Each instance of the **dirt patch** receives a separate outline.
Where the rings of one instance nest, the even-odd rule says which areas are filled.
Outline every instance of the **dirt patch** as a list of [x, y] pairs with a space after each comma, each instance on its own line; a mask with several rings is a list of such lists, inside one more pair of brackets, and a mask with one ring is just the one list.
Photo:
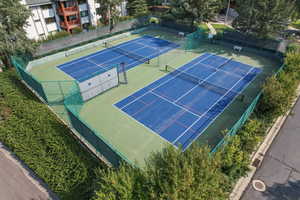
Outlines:
[[0, 108], [0, 122], [5, 120], [9, 118], [9, 117], [12, 113], [12, 111], [9, 107], [3, 106]]

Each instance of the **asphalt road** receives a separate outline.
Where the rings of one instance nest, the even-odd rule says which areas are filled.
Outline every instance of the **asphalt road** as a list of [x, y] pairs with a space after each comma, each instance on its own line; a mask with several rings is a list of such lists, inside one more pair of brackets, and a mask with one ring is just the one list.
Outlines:
[[42, 185], [41, 181], [36, 178], [34, 174], [28, 169], [13, 157], [8, 152], [0, 143], [0, 200], [45, 200], [52, 199], [48, 192]]
[[290, 116], [288, 117], [275, 140], [266, 154], [261, 166], [257, 171], [253, 179], [260, 179], [265, 183], [267, 187], [265, 192], [259, 192], [254, 190], [251, 183], [248, 187], [243, 196], [240, 200], [300, 200], [300, 100], [298, 100]]

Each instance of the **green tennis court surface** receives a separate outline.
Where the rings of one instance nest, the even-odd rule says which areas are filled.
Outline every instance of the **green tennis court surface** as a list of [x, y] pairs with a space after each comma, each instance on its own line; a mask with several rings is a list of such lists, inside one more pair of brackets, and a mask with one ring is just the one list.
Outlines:
[[[270, 59], [249, 53], [243, 53], [237, 54], [230, 48], [204, 43], [200, 48], [186, 52], [182, 47], [167, 52], [151, 60], [150, 64], [141, 64], [137, 67], [132, 68], [127, 72], [128, 80], [128, 84], [124, 85], [122, 84], [88, 101], [83, 104], [78, 115], [90, 127], [97, 132], [96, 135], [101, 136], [113, 146], [115, 150], [122, 153], [126, 158], [132, 162], [136, 161], [138, 165], [143, 165], [144, 159], [154, 151], [159, 151], [169, 143], [156, 134], [153, 134], [152, 130], [148, 128], [117, 108], [113, 105], [141, 89], [161, 78], [166, 76], [165, 66], [168, 65], [177, 68], [181, 67], [207, 52], [229, 59], [231, 58], [235, 61], [260, 68], [262, 72], [249, 85], [242, 93], [245, 95], [244, 101], [234, 100], [201, 135], [194, 143], [207, 143], [214, 145], [222, 138], [221, 131], [226, 129], [230, 129], [234, 123], [238, 120], [250, 103], [260, 90], [261, 83], [271, 74], [279, 68], [278, 63]], [[99, 51], [106, 48], [102, 46], [98, 46], [63, 58], [48, 60], [43, 63], [32, 68], [30, 72], [33, 76], [42, 81], [70, 81], [75, 80], [57, 68], [58, 66]], [[183, 46], [184, 40], [173, 33], [162, 30], [146, 30], [138, 34], [133, 34], [127, 37], [121, 39], [115, 40], [113, 45], [117, 45], [147, 35], [169, 41]], [[63, 105], [53, 103], [52, 107], [64, 120], [68, 122], [68, 118]], [[46, 91], [51, 89], [49, 85], [49, 88], [45, 88]]]

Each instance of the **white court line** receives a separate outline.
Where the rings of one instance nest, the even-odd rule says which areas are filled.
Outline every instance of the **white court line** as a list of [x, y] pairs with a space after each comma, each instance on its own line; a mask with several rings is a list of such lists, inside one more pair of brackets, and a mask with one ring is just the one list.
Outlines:
[[124, 111], [116, 106], [114, 103], [113, 106], [119, 111], [120, 111], [131, 119], [133, 120], [149, 131], [153, 133], [155, 135], [162, 139], [164, 141], [165, 141], [176, 148], [177, 149], [179, 148], [175, 145], [174, 145], [169, 141], [161, 136], [161, 135], [150, 128], [148, 127], [144, 124], [138, 120], [136, 119], [135, 118]]
[[[97, 64], [88, 58], [84, 59], [85, 61], [90, 62], [93, 64], [95, 64], [99, 66], [99, 65], [102, 66], [100, 65], [105, 65], [105, 63], [112, 62], [114, 60], [118, 59], [122, 57], [126, 57], [126, 56], [120, 53], [117, 53], [121, 55], [113, 58], [114, 59], [107, 60], [104, 62]], [[75, 71], [73, 71], [77, 73], [78, 72], [85, 71], [85, 68]], [[139, 50], [144, 48], [146, 47], [142, 47], [138, 49], [136, 50]], [[70, 73], [71, 74], [74, 72]]]
[[180, 105], [176, 104], [173, 102], [162, 96], [158, 94], [153, 91], [149, 91], [147, 94], [151, 93], [152, 94], [158, 97], [159, 98], [160, 98], [166, 101], [171, 104], [172, 104], [177, 107], [178, 107], [183, 110], [197, 117], [200, 117], [198, 114], [194, 113], [193, 112], [188, 110]]
[[[214, 106], [228, 94], [242, 79], [243, 81], [243, 78], [247, 76], [254, 68], [250, 68], [252, 69], [248, 70], [247, 74], [234, 84], [227, 92], [216, 101], [213, 105], [208, 108], [206, 112], [205, 112], [200, 116], [198, 120], [197, 120], [187, 129], [178, 137], [173, 141], [173, 145], [174, 144], [194, 125], [198, 122], [199, 122], [201, 118], [207, 114], [210, 110]], [[224, 107], [223, 111], [225, 109]], [[227, 105], [228, 106], [230, 103]], [[231, 100], [230, 102], [232, 102]]]
[[[104, 49], [100, 51], [93, 54], [88, 55], [74, 60], [69, 62], [70, 63], [66, 63], [61, 65], [63, 69], [66, 66], [68, 66], [72, 64], [75, 64], [84, 60], [87, 60], [93, 57], [98, 56], [104, 53], [107, 53], [107, 50], [109, 50], [109, 48], [105, 48], [107, 49]], [[123, 46], [121, 45], [127, 46], [131, 44], [137, 40], [140, 40], [144, 38], [141, 37], [139, 38], [138, 38], [131, 40], [125, 42], [117, 45], [115, 46]]]
[[[201, 83], [206, 82], [207, 82], [208, 79], [212, 76], [218, 72], [217, 69], [216, 71], [212, 73], [204, 79], [197, 84], [196, 85], [196, 86], [192, 88], [192, 89], [185, 93], [177, 99], [174, 101], [177, 102], [183, 98], [183, 97], [187, 95], [201, 84]], [[225, 87], [224, 89], [226, 89]]]
[[[197, 137], [192, 140], [187, 146], [185, 149], [186, 149], [201, 135], [202, 135], [203, 132], [218, 118], [224, 111], [224, 110], [228, 109], [226, 108], [229, 107], [232, 102], [239, 96], [237, 94], [228, 104], [223, 110], [223, 112], [220, 113], [216, 116], [211, 121], [205, 128], [201, 133], [202, 134], [197, 135]], [[256, 79], [254, 78], [258, 75], [257, 73], [255, 77], [253, 77], [253, 79], [251, 81], [246, 84], [245, 85], [242, 91], [241, 92], [241, 93]], [[252, 71], [256, 68], [254, 67], [252, 67], [251, 70]], [[243, 78], [247, 76], [250, 73], [246, 73], [248, 74], [243, 77]]]
[[[121, 55], [116, 57], [115, 57], [109, 60], [107, 60], [104, 62], [97, 64], [97, 63], [92, 61], [89, 56], [89, 58], [81, 59], [83, 60], [87, 60], [85, 61], [90, 62], [97, 65], [103, 67], [100, 65], [105, 65], [105, 63], [109, 63], [113, 61], [114, 60], [118, 59], [122, 57], [129, 57], [123, 54], [119, 53], [117, 53]], [[134, 65], [141, 62], [141, 61], [133, 59], [134, 60], [136, 61], [130, 63], [127, 67], [133, 65]], [[129, 51], [132, 52], [136, 52], [141, 50], [145, 48], [146, 48], [148, 47], [144, 45], [143, 47], [138, 48], [133, 51]], [[149, 55], [146, 57], [144, 58], [147, 58], [157, 54], [157, 52], [156, 52], [153, 54]], [[82, 70], [77, 70], [76, 72], [84, 71], [86, 69], [80, 69]], [[158, 56], [163, 53], [165, 52], [158, 52], [160, 53], [156, 56]], [[165, 51], [167, 51], [171, 49], [171, 46], [170, 48]], [[135, 43], [137, 42], [133, 42], [130, 44]], [[108, 67], [104, 67], [105, 69]], [[129, 44], [125, 45], [126, 46]], [[71, 72], [70, 74], [72, 74]]]
[[[152, 56], [157, 56], [152, 58], [151, 59], [153, 59], [169, 51], [173, 49], [176, 49], [171, 47], [169, 48], [164, 50], [159, 52], [160, 53], [154, 52], [156, 53], [151, 54], [144, 58], [150, 59], [151, 55]], [[128, 66], [127, 64], [127, 68], [131, 68], [129, 67], [136, 65], [136, 63], [142, 62], [140, 61], [136, 60], [138, 61], [131, 62]]]
[[[134, 100], [126, 104], [122, 107], [119, 109], [122, 109], [133, 103], [144, 96], [148, 93], [151, 92], [164, 84], [176, 78], [179, 75], [175, 75], [177, 76], [174, 76], [171, 78], [163, 82], [157, 86], [148, 91], [144, 94], [140, 96]], [[210, 56], [205, 56], [207, 57], [203, 58], [196, 63], [192, 65], [186, 69], [183, 71], [185, 71], [191, 68], [195, 65], [204, 60], [212, 56], [213, 55], [208, 55]], [[134, 92], [135, 93], [141, 90], [150, 85], [150, 84], [148, 85], [143, 88], [141, 88], [141, 89]]]
[[[217, 69], [215, 70], [219, 71], [229, 74], [233, 76], [235, 76], [239, 78], [241, 77], [245, 77], [244, 76], [233, 73], [231, 73], [227, 71], [223, 70], [220, 68], [216, 68], [212, 65], [207, 64], [203, 63], [201, 64], [207, 67], [213, 69]], [[252, 68], [254, 67], [249, 67]]]

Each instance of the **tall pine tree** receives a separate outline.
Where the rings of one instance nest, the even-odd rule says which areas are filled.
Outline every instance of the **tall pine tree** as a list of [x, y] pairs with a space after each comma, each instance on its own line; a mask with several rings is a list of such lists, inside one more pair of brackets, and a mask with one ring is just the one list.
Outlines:
[[134, 16], [138, 16], [145, 15], [148, 11], [148, 5], [146, 0], [128, 0], [127, 7], [129, 14], [129, 15]]
[[234, 21], [233, 26], [238, 30], [247, 34], [254, 35], [259, 37], [264, 38], [273, 33], [279, 32], [285, 28], [288, 21], [291, 16], [294, 4], [294, 0], [236, 0], [237, 10], [239, 17]]

